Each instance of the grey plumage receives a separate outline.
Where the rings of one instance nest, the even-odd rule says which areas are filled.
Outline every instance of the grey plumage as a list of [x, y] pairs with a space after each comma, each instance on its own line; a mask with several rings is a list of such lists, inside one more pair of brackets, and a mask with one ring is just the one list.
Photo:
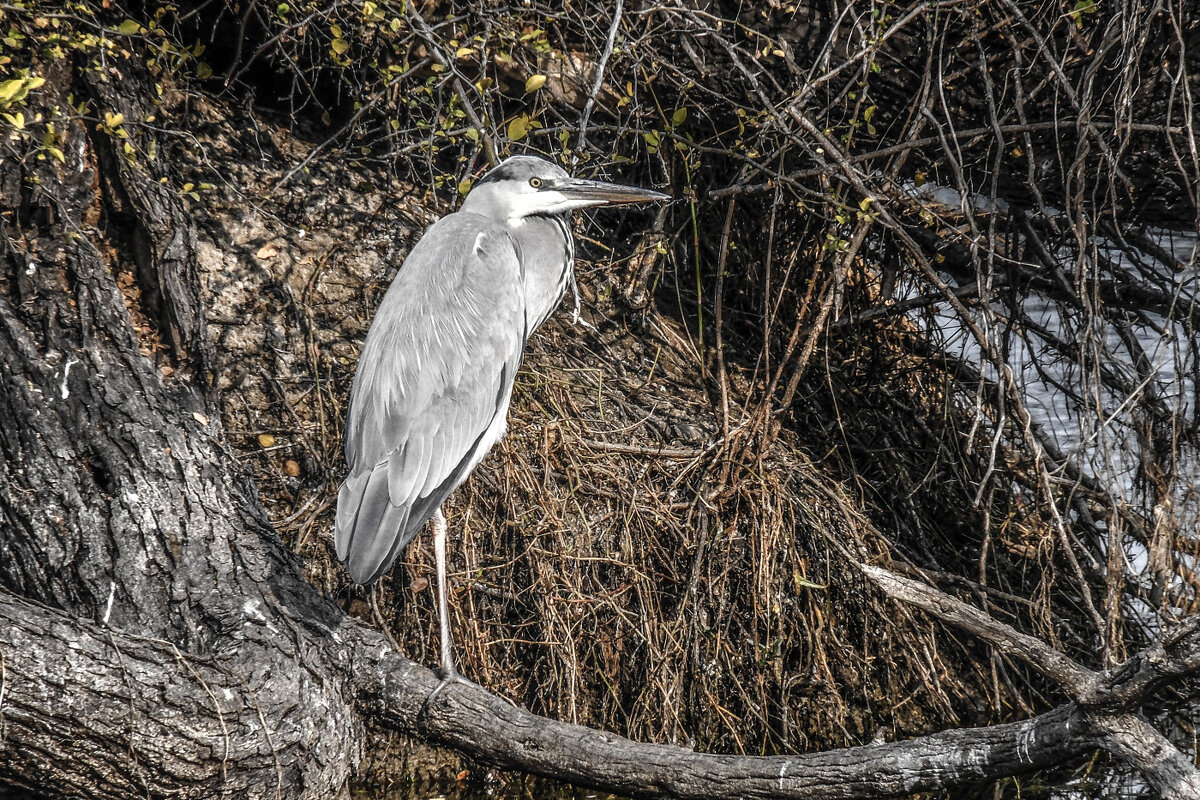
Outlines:
[[338, 555], [357, 583], [371, 583], [389, 568], [403, 547], [501, 436], [513, 380], [520, 363], [526, 335], [523, 277], [513, 240], [504, 227], [479, 216], [459, 212], [436, 222], [416, 245], [385, 296], [364, 345], [353, 386], [346, 435], [346, 457], [352, 471], [339, 492], [336, 542]]
[[[356, 583], [371, 583], [387, 572], [401, 551], [503, 434], [512, 387], [528, 335], [556, 308], [573, 277], [574, 248], [567, 217], [572, 210], [603, 204], [664, 200], [668, 196], [651, 191], [571, 178], [563, 169], [536, 157], [512, 157], [488, 173], [473, 187], [460, 210], [433, 224], [410, 252], [385, 295], [365, 341], [351, 392], [345, 451], [350, 473], [339, 491], [335, 538], [337, 553]], [[438, 514], [439, 607], [442, 635], [442, 668], [447, 677], [454, 676], [445, 611], [444, 519]]]
[[551, 314], [559, 305], [567, 288], [574, 282], [574, 243], [566, 219], [561, 216], [545, 217], [529, 217], [515, 233], [525, 270], [525, 280], [528, 326], [528, 333], [532, 334]]

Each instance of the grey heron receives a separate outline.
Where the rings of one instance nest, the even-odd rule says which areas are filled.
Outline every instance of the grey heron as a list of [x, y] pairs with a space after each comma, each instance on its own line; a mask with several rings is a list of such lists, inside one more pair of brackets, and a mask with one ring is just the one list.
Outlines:
[[660, 192], [571, 177], [559, 166], [537, 157], [515, 156], [492, 169], [472, 187], [459, 210], [434, 223], [411, 250], [388, 289], [367, 334], [354, 379], [346, 428], [345, 454], [350, 473], [339, 490], [335, 534], [336, 552], [355, 582], [369, 585], [385, 574], [427, 520], [433, 517], [439, 618], [441, 670], [444, 681], [460, 679], [453, 663], [448, 616], [444, 503], [504, 433], [513, 384], [529, 335], [552, 313], [573, 281], [574, 246], [569, 221], [571, 211], [602, 205], [669, 200]]

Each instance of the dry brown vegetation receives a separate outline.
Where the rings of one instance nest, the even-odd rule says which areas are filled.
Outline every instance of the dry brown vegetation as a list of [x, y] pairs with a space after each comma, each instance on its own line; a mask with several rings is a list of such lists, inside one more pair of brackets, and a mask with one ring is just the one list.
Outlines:
[[[644, 739], [696, 740], [697, 746], [768, 752], [793, 739], [814, 747], [871, 737], [884, 724], [919, 730], [935, 727], [952, 705], [946, 690], [965, 702], [971, 687], [953, 676], [938, 677], [938, 642], [924, 625], [928, 656], [912, 651], [912, 621], [875, 601], [854, 564], [887, 548], [836, 479], [818, 469], [788, 432], [754, 457], [754, 471], [731, 478], [731, 457], [719, 446], [719, 424], [682, 326], [667, 316], [625, 316], [595, 294], [622, 265], [583, 265], [587, 311], [575, 327], [567, 310], [533, 340], [515, 392], [509, 435], [448, 510], [461, 537], [454, 547], [458, 641], [468, 675], [540, 712], [629, 732]], [[226, 426], [254, 470], [277, 527], [305, 558], [313, 579], [372, 619], [369, 594], [352, 586], [332, 556], [329, 528], [341, 461], [339, 428], [358, 343], [403, 247], [418, 231], [388, 197], [323, 187], [322, 209], [314, 216], [291, 216], [265, 196], [238, 195], [207, 209], [216, 224], [200, 259], [210, 291]], [[418, 660], [433, 641], [432, 554], [418, 545], [376, 598], [394, 636]], [[888, 706], [890, 697], [916, 692], [909, 702], [875, 717], [863, 704]], [[238, 186], [259, 186], [251, 175], [240, 175]], [[235, 211], [249, 199], [258, 207], [250, 214]], [[286, 462], [297, 461], [301, 475], [288, 476]]]

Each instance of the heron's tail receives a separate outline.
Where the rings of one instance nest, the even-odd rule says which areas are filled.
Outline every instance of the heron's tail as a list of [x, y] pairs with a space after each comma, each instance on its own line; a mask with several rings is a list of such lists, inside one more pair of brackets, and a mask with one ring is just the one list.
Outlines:
[[348, 477], [339, 491], [336, 520], [335, 543], [338, 557], [345, 565], [352, 579], [359, 584], [370, 584], [387, 572], [403, 548], [415, 535], [423, 519], [414, 525], [409, 525], [411, 508], [406, 505], [398, 506], [391, 503], [388, 486], [388, 470], [386, 463], [372, 470]]

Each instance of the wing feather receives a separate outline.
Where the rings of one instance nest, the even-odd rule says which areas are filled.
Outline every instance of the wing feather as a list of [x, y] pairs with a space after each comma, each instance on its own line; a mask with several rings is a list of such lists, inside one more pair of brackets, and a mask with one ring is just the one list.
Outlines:
[[350, 473], [339, 492], [335, 537], [338, 555], [358, 583], [370, 583], [386, 572], [404, 547], [453, 490], [461, 483], [502, 433], [513, 381], [522, 357], [526, 331], [523, 277], [513, 242], [505, 229], [481, 217], [460, 212], [437, 222], [415, 246], [387, 292], [365, 342], [352, 389], [345, 450]]
[[409, 437], [391, 452], [384, 463], [389, 475], [389, 493], [391, 502], [396, 505], [403, 505], [408, 501], [419, 482], [425, 477], [419, 472], [419, 464], [429, 443], [429, 437], [422, 435], [414, 435]]
[[447, 409], [446, 417], [441, 421], [431, 441], [428, 468], [424, 470], [424, 480], [413, 489], [420, 498], [426, 496], [451, 473], [460, 457], [456, 457], [446, 443], [458, 441], [462, 438], [456, 433], [461, 422], [458, 404], [451, 404]]

